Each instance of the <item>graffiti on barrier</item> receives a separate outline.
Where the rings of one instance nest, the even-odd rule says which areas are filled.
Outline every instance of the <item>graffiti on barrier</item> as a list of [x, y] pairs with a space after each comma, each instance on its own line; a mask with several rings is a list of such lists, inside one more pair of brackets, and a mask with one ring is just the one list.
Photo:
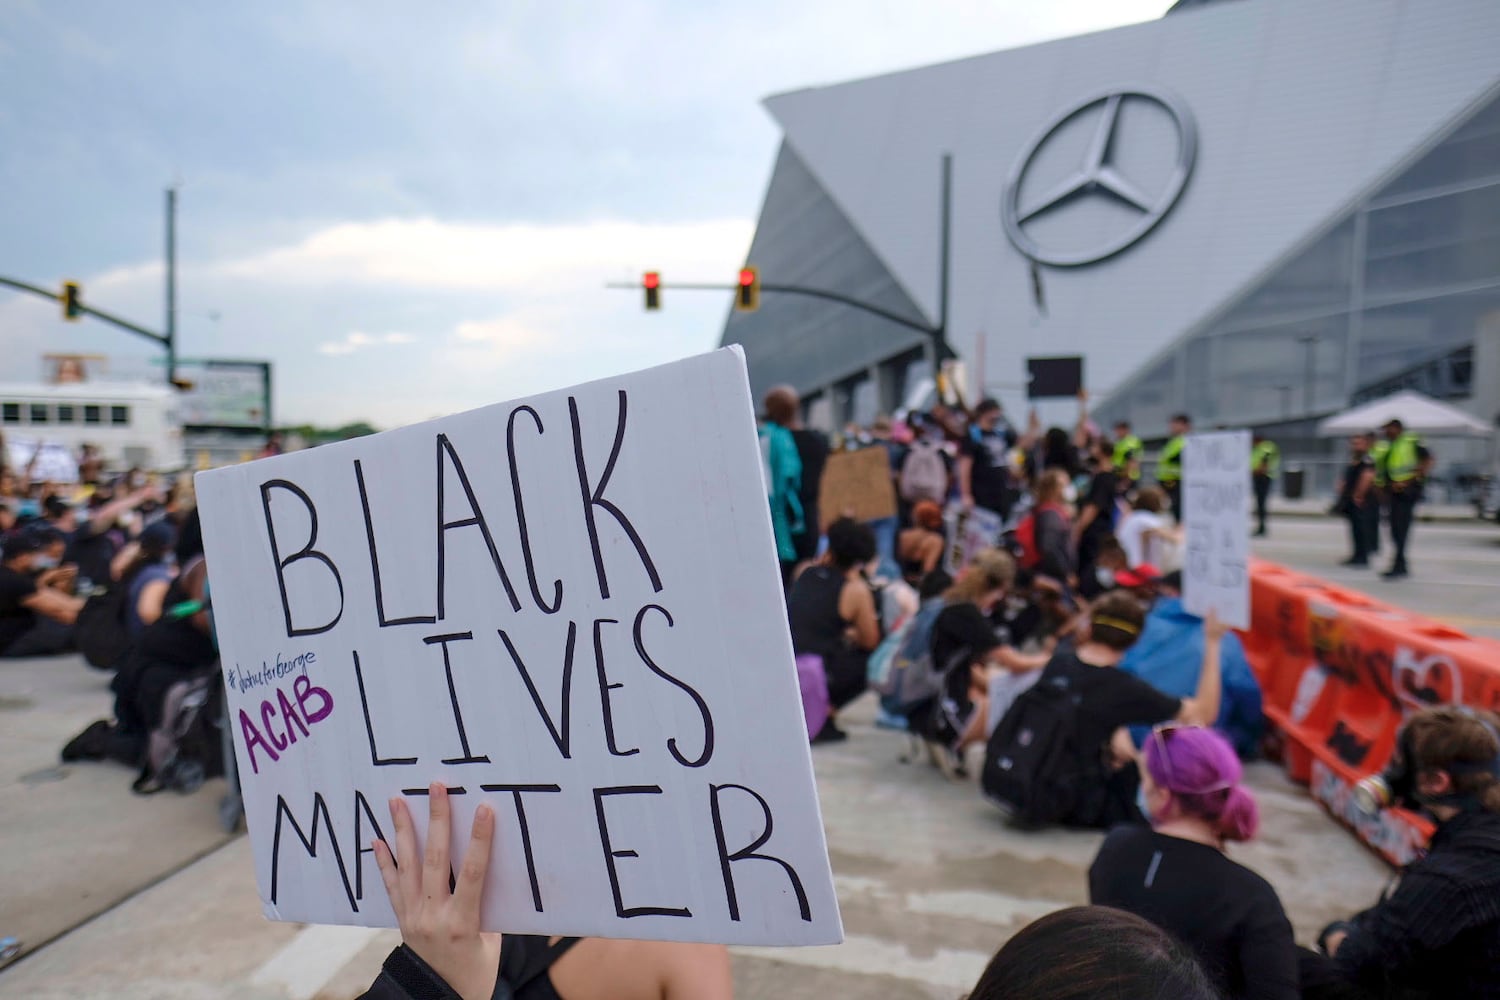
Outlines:
[[1425, 847], [1426, 837], [1421, 829], [1398, 813], [1385, 809], [1373, 815], [1360, 809], [1352, 795], [1352, 785], [1320, 760], [1313, 760], [1311, 788], [1314, 795], [1334, 817], [1352, 828], [1360, 838], [1394, 863], [1404, 865], [1417, 858]]

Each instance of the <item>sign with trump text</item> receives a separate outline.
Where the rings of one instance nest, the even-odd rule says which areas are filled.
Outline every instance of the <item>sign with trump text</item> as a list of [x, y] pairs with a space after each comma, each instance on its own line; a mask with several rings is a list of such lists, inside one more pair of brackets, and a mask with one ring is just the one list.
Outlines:
[[495, 849], [484, 897], [484, 927], [495, 931], [762, 944], [833, 944], [842, 934], [810, 763], [743, 355], [735, 347], [661, 367], [196, 477], [228, 707], [261, 896], [268, 916], [291, 921], [396, 926], [370, 844], [393, 838], [387, 800], [405, 796], [424, 836], [428, 783], [442, 780], [453, 798], [452, 858], [461, 859], [476, 806], [486, 801], [497, 813]]

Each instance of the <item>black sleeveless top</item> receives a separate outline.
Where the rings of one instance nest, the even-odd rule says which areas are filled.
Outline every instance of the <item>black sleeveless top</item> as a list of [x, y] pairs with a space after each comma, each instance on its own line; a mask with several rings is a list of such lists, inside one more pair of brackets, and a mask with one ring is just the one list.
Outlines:
[[848, 624], [839, 614], [839, 599], [846, 581], [843, 572], [822, 565], [808, 568], [796, 581], [788, 598], [788, 611], [795, 654], [816, 654], [828, 659], [845, 649], [844, 632]]
[[505, 935], [503, 939], [500, 972], [501, 981], [513, 985], [514, 1000], [563, 1000], [551, 984], [549, 967], [566, 951], [578, 942], [579, 938], [562, 938], [555, 944], [549, 944], [550, 937], [534, 935]]

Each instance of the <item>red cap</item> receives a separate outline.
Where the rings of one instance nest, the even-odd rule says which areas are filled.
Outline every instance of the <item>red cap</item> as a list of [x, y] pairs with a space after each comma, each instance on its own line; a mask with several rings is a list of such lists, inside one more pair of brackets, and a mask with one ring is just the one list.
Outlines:
[[1122, 587], [1132, 588], [1148, 586], [1161, 579], [1162, 575], [1154, 565], [1147, 563], [1143, 563], [1131, 570], [1123, 570], [1115, 573], [1115, 582]]

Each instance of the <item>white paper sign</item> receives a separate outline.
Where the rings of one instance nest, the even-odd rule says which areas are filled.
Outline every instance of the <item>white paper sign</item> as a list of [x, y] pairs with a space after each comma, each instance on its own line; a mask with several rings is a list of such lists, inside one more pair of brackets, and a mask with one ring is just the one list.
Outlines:
[[1189, 435], [1184, 447], [1182, 491], [1186, 550], [1183, 568], [1183, 604], [1190, 613], [1202, 616], [1215, 609], [1222, 621], [1234, 628], [1248, 629], [1250, 613], [1249, 561], [1250, 473], [1251, 436], [1247, 430]]
[[440, 779], [453, 790], [453, 864], [457, 868], [477, 804], [487, 801], [497, 812], [497, 840], [485, 901], [485, 928], [513, 932], [762, 944], [834, 944], [843, 936], [813, 779], [743, 356], [732, 348], [666, 366], [329, 446], [197, 475], [211, 590], [260, 893], [270, 918], [395, 927], [371, 848], [371, 839], [391, 836], [387, 799], [404, 794], [425, 829], [427, 784]]

